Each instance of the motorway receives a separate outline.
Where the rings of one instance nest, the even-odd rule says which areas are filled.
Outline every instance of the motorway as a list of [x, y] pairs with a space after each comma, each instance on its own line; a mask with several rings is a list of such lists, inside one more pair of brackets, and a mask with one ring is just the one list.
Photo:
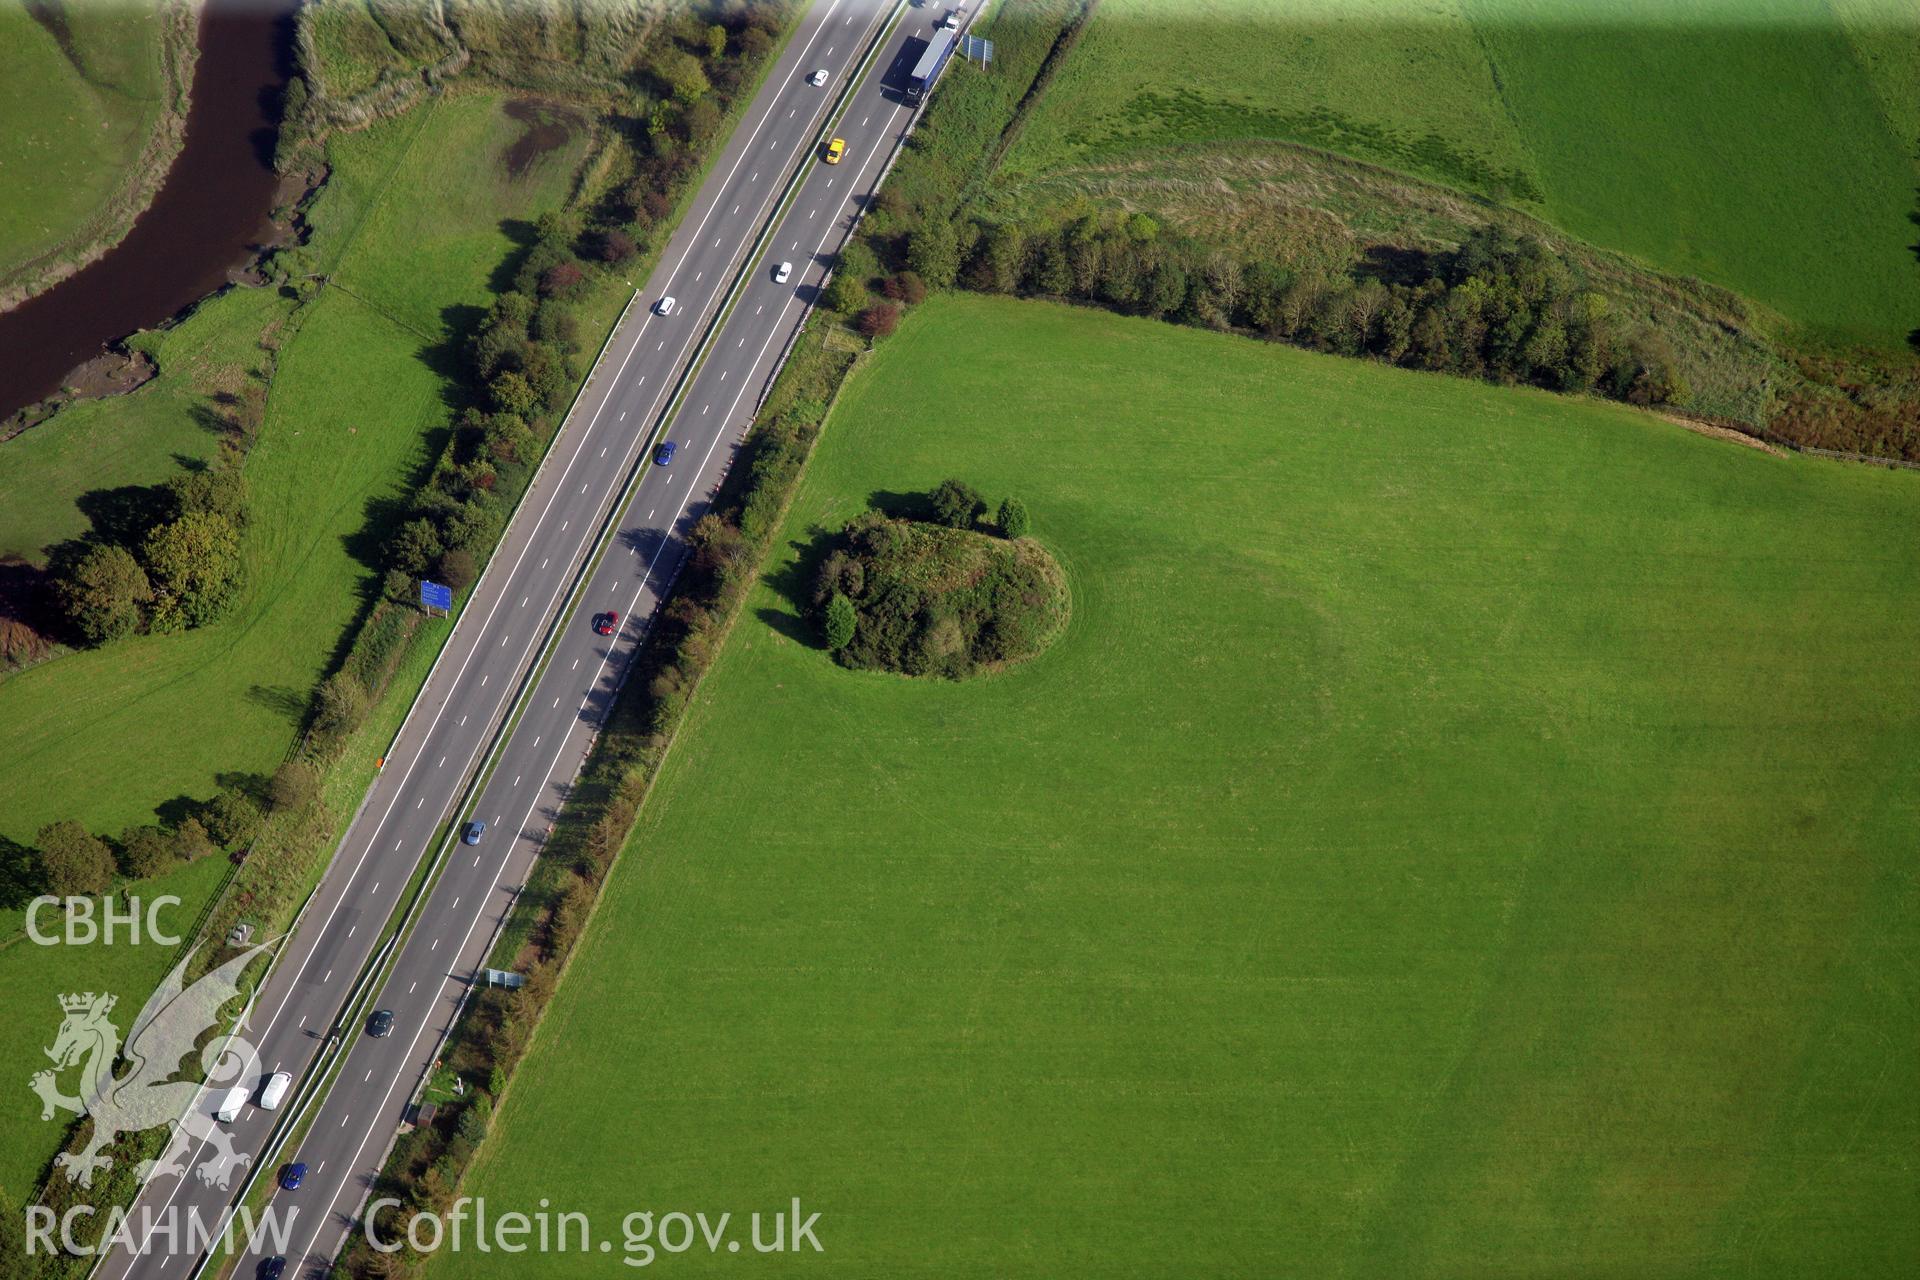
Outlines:
[[[848, 142], [844, 161], [829, 167], [810, 154], [825, 116], [849, 74], [897, 10], [893, 0], [814, 0], [613, 337], [464, 609], [319, 889], [282, 949], [244, 1033], [256, 1047], [260, 1070], [293, 1072], [296, 1092], [336, 1032], [353, 1039], [299, 1147], [278, 1154], [309, 1166], [302, 1188], [274, 1194], [277, 1211], [299, 1210], [287, 1245], [245, 1253], [235, 1274], [249, 1276], [267, 1251], [285, 1252], [291, 1275], [323, 1275], [346, 1237], [405, 1114], [590, 748], [627, 664], [680, 568], [688, 530], [704, 512], [744, 438], [760, 398], [914, 116], [897, 86], [941, 9], [909, 9], [850, 98], [837, 132]], [[451, 850], [371, 1006], [395, 1012], [394, 1034], [379, 1040], [338, 1024], [343, 1005], [423, 857], [445, 846]], [[243, 1178], [212, 1187], [190, 1172], [151, 1179], [131, 1219], [220, 1223]], [[192, 1276], [202, 1253], [162, 1231], [109, 1256], [95, 1274], [106, 1279]], [[666, 402], [798, 164], [805, 174], [675, 409]], [[278, 1116], [249, 1105], [228, 1129], [241, 1151], [261, 1151]], [[468, 811], [460, 803], [517, 704], [521, 709]], [[659, 436], [678, 447], [670, 466], [650, 465], [650, 428], [672, 407]], [[478, 846], [449, 842], [462, 813], [488, 823]], [[617, 609], [622, 621], [613, 637], [595, 635], [590, 618]], [[678, 300], [671, 316], [654, 315], [650, 305], [666, 294]], [[604, 554], [593, 560], [610, 516], [618, 521]], [[779, 261], [794, 264], [785, 284], [773, 279]], [[823, 67], [831, 78], [816, 88], [806, 78]], [[185, 1161], [188, 1170], [208, 1155], [204, 1144]]]

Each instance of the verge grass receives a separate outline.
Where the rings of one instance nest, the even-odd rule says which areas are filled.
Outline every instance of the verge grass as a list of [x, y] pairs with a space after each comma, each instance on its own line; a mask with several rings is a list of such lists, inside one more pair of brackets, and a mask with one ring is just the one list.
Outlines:
[[1206, 0], [1165, 7], [1152, 0], [1106, 0], [1006, 162], [1010, 176], [1030, 176], [1178, 144], [1270, 137], [1324, 147], [1519, 204], [1577, 235], [1674, 273], [1693, 275], [1744, 293], [1825, 339], [1896, 346], [1920, 320], [1920, 278], [1907, 245], [1919, 167], [1910, 102], [1920, 100], [1920, 17], [1868, 0], [1843, 5], [1839, 17], [1820, 0], [1708, 0], [1678, 8], [1665, 0], [1444, 0], [1414, 8], [1387, 0], [1318, 0], [1305, 6]]
[[[1072, 620], [1053, 648], [1014, 672], [961, 684], [843, 671], [815, 647], [787, 597], [795, 553], [779, 554], [703, 688], [466, 1186], [496, 1215], [549, 1199], [608, 1233], [634, 1208], [730, 1211], [818, 1210], [825, 1253], [760, 1257], [771, 1273], [923, 1274], [935, 1249], [941, 1275], [1906, 1275], [1919, 1255], [1913, 1082], [1920, 696], [1916, 478], [1733, 447], [1621, 407], [1436, 377], [1050, 304], [948, 295], [921, 306], [846, 388], [780, 540], [797, 548], [883, 494], [925, 490], [949, 474], [1025, 500], [1073, 590]], [[467, 1249], [433, 1275], [518, 1275], [525, 1263]], [[690, 1274], [738, 1270], [724, 1246], [671, 1259]], [[543, 1275], [596, 1275], [603, 1257], [544, 1255]]]

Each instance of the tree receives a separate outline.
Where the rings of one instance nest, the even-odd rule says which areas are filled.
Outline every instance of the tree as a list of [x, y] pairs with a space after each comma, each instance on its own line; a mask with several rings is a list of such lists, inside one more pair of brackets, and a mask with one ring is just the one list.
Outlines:
[[301, 760], [287, 760], [278, 767], [270, 780], [268, 794], [270, 802], [277, 811], [298, 810], [311, 802], [318, 793], [319, 780], [317, 772], [311, 764]]
[[401, 526], [389, 546], [388, 563], [416, 577], [425, 573], [444, 550], [438, 527], [431, 519], [416, 518]]
[[128, 827], [120, 836], [117, 860], [122, 873], [131, 879], [147, 879], [165, 870], [173, 864], [175, 857], [174, 845], [167, 833], [158, 827], [150, 825]]
[[1002, 225], [990, 229], [970, 271], [970, 282], [983, 292], [1014, 293], [1025, 274], [1028, 248], [1026, 235], [1015, 225]]
[[911, 305], [917, 304], [925, 299], [927, 288], [925, 282], [916, 272], [909, 270], [900, 272], [890, 277], [884, 282], [882, 291], [888, 298]]
[[577, 297], [584, 288], [587, 278], [585, 272], [577, 261], [569, 258], [549, 267], [540, 275], [538, 289], [541, 296], [548, 298], [571, 299]]
[[196, 511], [209, 512], [227, 517], [237, 526], [246, 523], [246, 489], [243, 472], [236, 466], [222, 466], [190, 471], [175, 477], [167, 486], [174, 503], [176, 516]]
[[900, 307], [892, 302], [884, 302], [865, 308], [858, 317], [857, 326], [862, 334], [870, 338], [880, 338], [890, 336], [897, 330], [900, 318]]
[[439, 559], [436, 570], [440, 582], [457, 591], [462, 590], [471, 585], [477, 575], [472, 553], [463, 547], [454, 547], [443, 552]]
[[317, 727], [330, 733], [345, 734], [358, 727], [368, 709], [369, 695], [363, 684], [344, 671], [329, 676], [321, 685], [318, 691], [315, 720]]
[[137, 632], [143, 620], [142, 605], [151, 600], [153, 593], [148, 577], [136, 559], [123, 546], [97, 546], [81, 558], [59, 584], [57, 593], [67, 618], [89, 643], [99, 645]]
[[243, 573], [238, 531], [230, 518], [209, 512], [190, 512], [150, 533], [143, 547], [143, 557], [156, 590], [155, 629], [163, 631], [202, 625], [217, 618], [237, 598]]
[[862, 309], [867, 301], [868, 293], [864, 280], [843, 266], [836, 271], [825, 292], [823, 304], [830, 309], [845, 314], [852, 314]]
[[613, 264], [619, 264], [634, 257], [638, 251], [636, 243], [626, 231], [618, 228], [613, 228], [606, 231], [600, 238], [599, 251], [603, 261]]
[[680, 49], [669, 48], [660, 52], [654, 59], [650, 67], [651, 74], [677, 101], [684, 105], [698, 100], [710, 90], [711, 84], [698, 59]]
[[532, 326], [532, 334], [538, 341], [565, 352], [578, 351], [580, 347], [578, 318], [572, 308], [557, 300], [544, 301], [536, 312]]
[[825, 637], [828, 649], [834, 652], [843, 649], [853, 639], [857, 626], [857, 613], [853, 604], [844, 594], [836, 592], [830, 597], [825, 616]]
[[971, 528], [985, 509], [985, 503], [978, 492], [964, 482], [956, 479], [946, 479], [934, 490], [930, 499], [936, 518], [942, 523], [954, 528]]
[[1163, 259], [1154, 266], [1148, 277], [1142, 303], [1148, 314], [1158, 318], [1177, 310], [1187, 297], [1188, 283], [1186, 272], [1176, 263]]
[[215, 847], [204, 826], [197, 817], [188, 817], [182, 821], [173, 833], [172, 839], [175, 857], [182, 862], [196, 861], [216, 851]]
[[40, 864], [50, 893], [63, 897], [103, 893], [111, 886], [115, 865], [108, 845], [90, 834], [78, 821], [65, 820], [42, 827], [36, 837]]
[[764, 30], [756, 26], [749, 28], [740, 35], [740, 47], [743, 57], [750, 62], [756, 62], [765, 56], [773, 47], [773, 38]]
[[943, 221], [932, 221], [911, 234], [907, 254], [908, 266], [932, 288], [947, 288], [954, 284], [960, 268], [960, 249], [955, 231], [951, 224]]
[[1009, 539], [1018, 539], [1026, 536], [1030, 525], [1030, 518], [1024, 502], [1018, 498], [1009, 496], [1002, 501], [997, 513], [996, 522], [1003, 536]]
[[221, 847], [231, 849], [245, 845], [257, 835], [262, 821], [260, 810], [249, 797], [234, 787], [228, 787], [207, 802], [202, 808], [200, 816], [202, 824], [213, 841]]

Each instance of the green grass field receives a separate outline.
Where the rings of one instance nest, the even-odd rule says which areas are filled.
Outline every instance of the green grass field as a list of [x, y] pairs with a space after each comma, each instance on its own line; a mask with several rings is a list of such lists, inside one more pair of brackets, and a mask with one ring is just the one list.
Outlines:
[[[792, 635], [792, 604], [770, 585], [757, 590], [691, 713], [577, 957], [466, 1185], [490, 1210], [583, 1209], [605, 1235], [630, 1211], [770, 1212], [797, 1195], [820, 1219], [824, 1256], [750, 1258], [761, 1274], [1003, 1276], [1906, 1276], [1918, 1258], [1914, 997], [1920, 612], [1920, 483], [1911, 475], [1763, 455], [1619, 407], [1424, 375], [1050, 304], [949, 295], [923, 305], [850, 383], [812, 462], [780, 546], [857, 513], [874, 493], [924, 490], [949, 474], [1025, 500], [1073, 590], [1072, 622], [1051, 650], [1010, 674], [956, 685], [847, 671]], [[519, 1275], [526, 1262], [466, 1251], [433, 1275]], [[738, 1259], [695, 1251], [659, 1261], [681, 1275], [738, 1273]], [[540, 1275], [606, 1275], [606, 1258], [542, 1258]]]
[[1671, 272], [1696, 276], [1741, 291], [1823, 338], [1896, 346], [1920, 321], [1920, 275], [1910, 249], [1920, 138], [1912, 132], [1920, 99], [1920, 17], [1879, 0], [1855, 0], [1832, 9], [1821, 0], [1605, 0], [1442, 0], [1414, 7], [1392, 0], [1323, 0], [1285, 7], [1253, 0], [1106, 0], [1006, 162], [1013, 177], [1144, 154], [1165, 145], [1269, 137], [1309, 143], [1514, 201], [1579, 236]]
[[[76, 816], [96, 830], [117, 831], [176, 795], [206, 796], [222, 772], [270, 772], [290, 741], [309, 693], [359, 612], [372, 573], [347, 544], [368, 525], [369, 504], [405, 494], [448, 417], [443, 381], [422, 355], [443, 337], [442, 311], [486, 305], [489, 276], [513, 245], [500, 223], [559, 203], [583, 139], [518, 181], [477, 182], [488, 197], [442, 198], [449, 165], [483, 175], [517, 129], [494, 96], [459, 96], [362, 134], [345, 135], [333, 148], [334, 175], [314, 215], [316, 242], [348, 287], [326, 291], [285, 335], [260, 442], [245, 465], [255, 513], [246, 541], [249, 581], [241, 604], [218, 624], [180, 636], [144, 637], [59, 659], [0, 682], [0, 730], [13, 749], [12, 766], [0, 781], [0, 833], [26, 840], [45, 821]], [[133, 482], [158, 483], [174, 470], [166, 455], [211, 444], [189, 412], [205, 400], [204, 365], [258, 358], [253, 338], [289, 306], [270, 291], [236, 291], [213, 301], [159, 344], [163, 370], [183, 355], [182, 377], [165, 376], [129, 397], [76, 406], [0, 449], [24, 448], [23, 505], [0, 522], [0, 545], [20, 551], [85, 530], [75, 499], [90, 490]], [[433, 224], [386, 210], [437, 209]]]
[[[491, 275], [513, 244], [502, 223], [560, 204], [585, 142], [581, 135], [514, 182], [495, 174], [494, 162], [519, 131], [493, 95], [463, 95], [333, 143], [333, 175], [313, 215], [316, 248], [347, 287], [327, 290], [285, 329], [261, 437], [245, 463], [254, 517], [246, 533], [247, 588], [235, 611], [212, 626], [174, 636], [136, 637], [99, 650], [75, 652], [0, 681], [0, 739], [9, 745], [9, 767], [0, 778], [0, 834], [27, 842], [45, 822], [71, 817], [107, 834], [152, 818], [155, 807], [181, 795], [204, 799], [228, 773], [270, 773], [291, 743], [310, 694], [359, 616], [375, 576], [349, 545], [367, 531], [372, 504], [404, 496], [449, 417], [444, 382], [424, 356], [443, 339], [446, 309], [486, 305]], [[171, 455], [203, 456], [215, 442], [192, 415], [236, 371], [261, 358], [255, 340], [293, 308], [273, 290], [237, 290], [210, 301], [179, 327], [149, 340], [163, 375], [128, 397], [74, 405], [0, 449], [7, 501], [0, 503], [0, 549], [28, 554], [88, 528], [76, 499], [96, 489], [161, 482], [178, 468]], [[0, 1162], [0, 1188], [22, 1195], [21, 1169], [35, 1169], [52, 1151], [61, 1127], [38, 1123], [37, 1101], [23, 1091], [0, 1111], [0, 1143], [14, 1163]], [[49, 965], [41, 948], [21, 945], [0, 952], [0, 986], [12, 978], [10, 1001], [30, 1010], [99, 966]], [[130, 956], [124, 972], [86, 978], [136, 1004], [161, 971]], [[190, 868], [190, 917], [213, 883]], [[463, 173], [468, 192], [451, 200], [443, 193], [453, 173]]]
[[[176, 948], [154, 943], [143, 934], [139, 945], [130, 945], [123, 925], [114, 945], [40, 946], [24, 934], [24, 909], [0, 910], [0, 983], [0, 1021], [11, 1033], [0, 1042], [0, 1076], [19, 1085], [0, 1093], [0, 1210], [13, 1213], [33, 1192], [73, 1117], [65, 1112], [43, 1122], [38, 1097], [25, 1086], [32, 1074], [50, 1065], [42, 1050], [53, 1043], [61, 1022], [60, 993], [109, 990], [120, 997], [114, 1018], [124, 1033], [149, 993], [176, 960]], [[157, 922], [170, 934], [185, 934], [199, 915], [200, 908], [230, 868], [225, 858], [214, 856], [178, 868], [139, 886], [138, 892], [146, 902], [167, 894], [180, 898], [180, 905], [161, 908]], [[58, 913], [41, 913], [39, 929], [59, 935], [62, 925]], [[74, 1086], [70, 1074], [61, 1081], [70, 1093]], [[127, 910], [127, 902], [118, 901], [115, 909]]]
[[53, 34], [30, 16], [20, 0], [0, 0], [0, 281], [21, 264], [59, 250], [84, 234], [120, 189], [125, 171], [140, 153], [165, 108], [166, 85], [160, 62], [160, 18], [155, 5], [100, 3], [65, 6], [63, 11], [74, 57], [70, 57]]

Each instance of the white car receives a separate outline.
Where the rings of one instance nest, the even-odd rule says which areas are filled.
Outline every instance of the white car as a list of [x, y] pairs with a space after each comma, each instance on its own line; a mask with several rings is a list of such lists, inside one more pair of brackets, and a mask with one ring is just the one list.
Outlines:
[[260, 1096], [258, 1105], [264, 1110], [277, 1110], [289, 1091], [292, 1077], [288, 1072], [280, 1071], [271, 1074], [265, 1081]]
[[234, 1087], [227, 1090], [213, 1112], [214, 1118], [221, 1123], [232, 1123], [238, 1118], [250, 1095], [250, 1091], [243, 1087]]
[[963, 11], [962, 9], [956, 8], [949, 11], [942, 25], [942, 29], [949, 30], [954, 30], [958, 28]]
[[663, 317], [671, 315], [674, 309], [676, 301], [672, 296], [664, 296], [656, 303], [654, 310], [656, 314]]
[[825, 68], [814, 71], [808, 78], [808, 83], [813, 86], [817, 87], [823, 85], [827, 82], [829, 73]]
[[783, 261], [778, 264], [774, 274], [774, 282], [783, 284], [789, 281], [792, 273], [792, 262]]

